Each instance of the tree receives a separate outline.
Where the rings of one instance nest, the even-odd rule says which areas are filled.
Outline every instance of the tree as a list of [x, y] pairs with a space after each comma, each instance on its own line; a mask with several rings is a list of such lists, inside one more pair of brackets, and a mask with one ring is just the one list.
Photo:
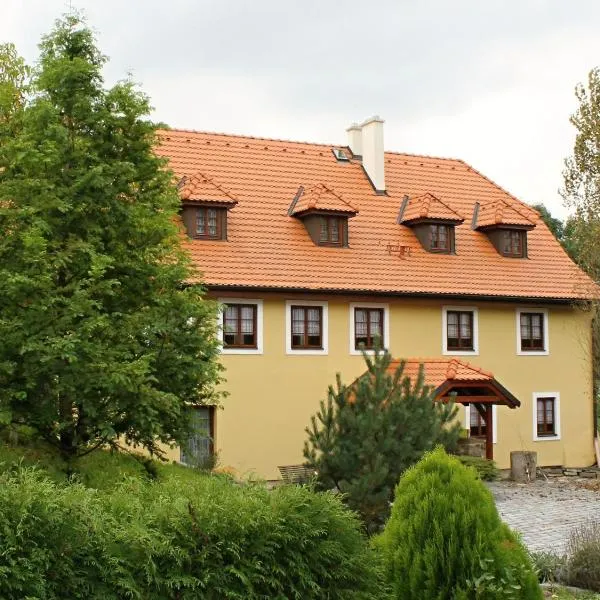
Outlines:
[[451, 448], [458, 440], [460, 425], [454, 421], [458, 410], [453, 404], [434, 401], [432, 387], [424, 385], [424, 373], [422, 365], [417, 380], [413, 382], [404, 375], [403, 361], [394, 372], [390, 373], [391, 356], [388, 352], [377, 350], [372, 358], [364, 353], [367, 372], [349, 386], [344, 385], [338, 373], [335, 386], [329, 386], [327, 400], [321, 402], [319, 411], [306, 430], [308, 439], [303, 450], [307, 468], [316, 472], [316, 483], [319, 488], [336, 490], [344, 494], [346, 503], [360, 514], [369, 532], [378, 530], [387, 518], [394, 489], [400, 476], [407, 468], [418, 461], [425, 452], [438, 444]]
[[563, 243], [564, 229], [564, 224], [560, 219], [553, 217], [547, 207], [541, 203], [532, 205], [532, 207], [539, 212], [542, 219], [546, 225], [561, 244]]
[[542, 600], [543, 595], [526, 551], [506, 525], [501, 522], [491, 493], [479, 479], [473, 469], [463, 466], [456, 458], [447, 456], [441, 448], [431, 452], [403, 475], [397, 487], [391, 516], [382, 535], [375, 542], [381, 551], [389, 582], [393, 589], [393, 597], [404, 600], [473, 599], [497, 599]]
[[31, 81], [32, 95], [25, 101], [14, 136], [2, 135], [0, 147], [0, 420], [5, 424], [26, 424], [61, 452], [67, 461], [104, 445], [117, 446], [122, 439], [159, 454], [159, 443], [181, 443], [189, 431], [189, 406], [218, 401], [220, 374], [216, 336], [216, 305], [204, 299], [202, 286], [186, 284], [200, 279], [181, 247], [176, 219], [180, 201], [165, 162], [154, 154], [155, 128], [148, 118], [149, 100], [128, 80], [105, 90], [101, 73], [105, 60], [96, 47], [92, 33], [77, 15], [58, 20], [53, 31], [40, 43], [41, 57]]
[[30, 74], [29, 68], [18, 54], [13, 44], [0, 44], [0, 144], [15, 132], [26, 101]]

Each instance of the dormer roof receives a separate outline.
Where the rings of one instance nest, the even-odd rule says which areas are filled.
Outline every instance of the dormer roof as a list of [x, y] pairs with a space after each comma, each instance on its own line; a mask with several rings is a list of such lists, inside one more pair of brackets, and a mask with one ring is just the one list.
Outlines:
[[399, 217], [399, 222], [406, 225], [414, 224], [418, 222], [430, 220], [451, 222], [457, 224], [461, 223], [465, 220], [460, 214], [439, 198], [428, 192], [404, 199], [401, 209], [401, 213]]
[[190, 176], [184, 175], [180, 180], [178, 184], [179, 195], [182, 201], [189, 202], [217, 203], [223, 205], [227, 205], [234, 206], [239, 202], [231, 193], [218, 183], [211, 177], [201, 172], [196, 172]]
[[321, 183], [320, 183], [305, 189], [301, 189], [299, 195], [291, 209], [291, 216], [301, 216], [310, 212], [316, 212], [337, 213], [349, 216], [353, 216], [358, 213], [358, 209], [344, 199], [340, 193], [336, 192], [333, 188]]
[[505, 226], [517, 226], [520, 228], [533, 229], [536, 224], [521, 211], [501, 198], [492, 202], [482, 203], [479, 207], [477, 215], [476, 229], [487, 229]]

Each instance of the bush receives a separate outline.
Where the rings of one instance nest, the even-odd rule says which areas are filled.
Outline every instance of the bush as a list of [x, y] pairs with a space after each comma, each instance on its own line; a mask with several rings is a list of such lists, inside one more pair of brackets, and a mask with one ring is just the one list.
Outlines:
[[550, 552], [541, 551], [529, 553], [535, 570], [540, 582], [546, 582], [553, 583], [561, 580], [564, 576], [566, 564], [566, 557]]
[[393, 589], [395, 597], [403, 600], [488, 599], [515, 598], [522, 600], [539, 599], [543, 597], [526, 552], [516, 537], [500, 520], [491, 494], [477, 477], [473, 469], [465, 468], [456, 458], [448, 456], [442, 449], [437, 449], [426, 456], [403, 475], [397, 487], [391, 517], [383, 533], [377, 541], [383, 557], [389, 582]]
[[59, 599], [97, 598], [208, 599], [313, 599], [320, 598], [366, 600], [380, 598], [381, 581], [379, 565], [360, 531], [360, 523], [331, 493], [317, 494], [306, 488], [286, 486], [270, 492], [259, 486], [236, 486], [223, 477], [201, 476], [169, 479], [168, 485], [137, 478], [121, 484], [108, 493], [86, 488], [81, 484], [57, 485], [31, 468], [0, 474], [0, 597], [7, 600], [29, 598]]
[[572, 585], [595, 591], [600, 592], [600, 521], [591, 521], [572, 530], [567, 546], [568, 557], [566, 575], [567, 582]]
[[497, 479], [499, 474], [499, 471], [494, 461], [478, 457], [466, 456], [457, 456], [457, 457], [463, 465], [474, 468], [481, 480], [488, 481], [493, 481]]

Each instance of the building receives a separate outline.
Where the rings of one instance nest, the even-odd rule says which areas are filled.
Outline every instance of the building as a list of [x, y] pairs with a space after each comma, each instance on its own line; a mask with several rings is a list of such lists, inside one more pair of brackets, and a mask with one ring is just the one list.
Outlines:
[[394, 357], [409, 359], [413, 366], [425, 361], [428, 382], [435, 385], [441, 398], [455, 391], [466, 429], [487, 439], [487, 452], [503, 468], [508, 467], [511, 450], [535, 450], [541, 465], [585, 466], [594, 463], [590, 311], [585, 301], [597, 293], [594, 284], [570, 260], [536, 212], [461, 160], [383, 152], [383, 121], [376, 117], [349, 128], [347, 145], [316, 144], [177, 130], [161, 131], [159, 152], [168, 157], [179, 183], [187, 245], [212, 296], [223, 302], [222, 353], [229, 394], [223, 410], [199, 409], [199, 427], [211, 432], [213, 443], [199, 442], [218, 451], [220, 464], [270, 479], [279, 478], [282, 469], [301, 464], [305, 429], [338, 372], [347, 383], [365, 371], [358, 345], [370, 346], [378, 334]]

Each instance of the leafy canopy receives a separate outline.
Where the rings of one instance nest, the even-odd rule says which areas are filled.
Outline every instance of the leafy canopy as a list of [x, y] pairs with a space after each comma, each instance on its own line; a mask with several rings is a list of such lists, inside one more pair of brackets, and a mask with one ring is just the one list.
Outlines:
[[304, 450], [307, 467], [316, 472], [317, 484], [321, 489], [334, 489], [345, 494], [345, 503], [360, 514], [368, 530], [372, 532], [381, 527], [388, 515], [394, 489], [401, 474], [420, 459], [424, 453], [440, 443], [450, 449], [457, 443], [461, 425], [455, 421], [457, 410], [453, 404], [434, 401], [433, 387], [424, 385], [424, 373], [422, 365], [415, 382], [405, 375], [403, 361], [394, 372], [390, 372], [391, 355], [386, 351], [377, 350], [372, 357], [363, 352], [367, 372], [348, 387], [343, 384], [338, 373], [335, 387], [329, 386], [327, 401], [321, 401], [319, 413], [312, 417]]
[[181, 246], [176, 221], [180, 201], [165, 162], [154, 154], [155, 126], [149, 121], [149, 100], [128, 80], [105, 90], [101, 70], [106, 60], [97, 49], [92, 32], [78, 16], [66, 16], [42, 42], [40, 59], [26, 90], [23, 63], [10, 49], [0, 54], [0, 90], [10, 90], [0, 97], [0, 119], [9, 114], [12, 134], [0, 128], [0, 420], [4, 423], [27, 423], [68, 458], [85, 453], [103, 444], [116, 445], [121, 438], [156, 452], [158, 442], [181, 442], [189, 430], [187, 406], [219, 399], [215, 387], [220, 378], [217, 357], [215, 305], [204, 299], [202, 287], [185, 285], [190, 279], [199, 280]]

